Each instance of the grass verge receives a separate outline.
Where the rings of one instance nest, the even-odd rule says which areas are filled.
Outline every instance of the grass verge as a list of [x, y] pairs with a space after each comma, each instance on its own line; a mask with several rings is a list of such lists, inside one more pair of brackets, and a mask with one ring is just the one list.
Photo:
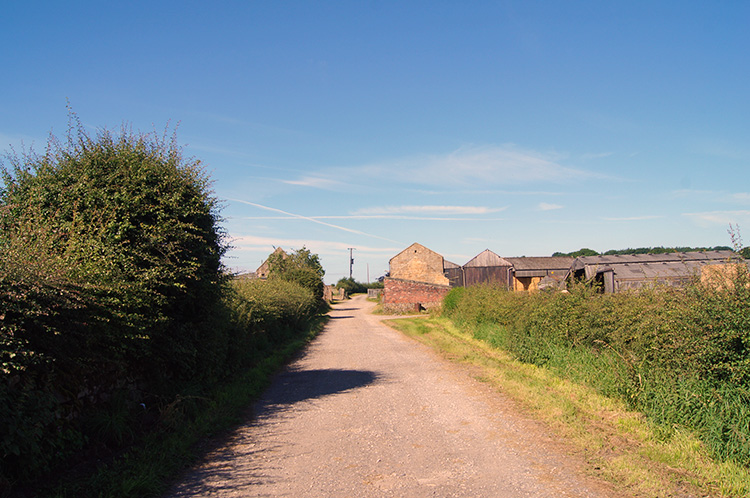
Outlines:
[[639, 413], [631, 411], [621, 401], [602, 396], [589, 387], [566, 380], [543, 368], [517, 361], [505, 352], [462, 332], [447, 318], [432, 317], [428, 319], [403, 318], [383, 321], [389, 326], [435, 349], [451, 361], [470, 365], [477, 369], [476, 378], [490, 384], [514, 400], [536, 418], [545, 422], [553, 432], [568, 441], [575, 452], [586, 459], [591, 473], [608, 480], [638, 496], [657, 497], [683, 497], [694, 496], [737, 497], [750, 495], [750, 474], [745, 467], [729, 462], [717, 462], [710, 457], [703, 444], [690, 432], [678, 431], [665, 439], [664, 431], [651, 424]]
[[258, 398], [269, 384], [271, 377], [301, 349], [321, 331], [327, 320], [327, 316], [318, 316], [309, 328], [276, 349], [255, 366], [217, 386], [210, 396], [178, 397], [170, 408], [162, 416], [163, 428], [145, 436], [141, 442], [110, 463], [99, 467], [96, 472], [64, 480], [52, 489], [40, 491], [41, 496], [57, 497], [61, 498], [87, 496], [114, 497], [150, 497], [161, 496], [185, 468], [196, 461], [200, 456], [199, 444], [206, 439], [229, 430], [242, 421], [251, 403]]

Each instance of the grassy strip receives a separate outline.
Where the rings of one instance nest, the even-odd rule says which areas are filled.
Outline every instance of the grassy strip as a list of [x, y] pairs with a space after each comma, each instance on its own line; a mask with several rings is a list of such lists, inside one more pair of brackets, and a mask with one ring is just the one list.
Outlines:
[[321, 331], [327, 320], [326, 316], [318, 316], [309, 328], [274, 350], [254, 367], [240, 374], [233, 376], [225, 383], [218, 386], [209, 397], [178, 398], [170, 415], [176, 419], [167, 424], [170, 428], [148, 434], [141, 442], [112, 463], [97, 470], [95, 474], [68, 481], [43, 494], [44, 496], [59, 497], [101, 496], [138, 497], [161, 496], [185, 468], [196, 461], [199, 456], [196, 448], [201, 441], [230, 429], [238, 424], [243, 418], [249, 405], [256, 400], [269, 384], [272, 376], [297, 352], [301, 349]]
[[664, 431], [648, 423], [641, 414], [628, 409], [624, 402], [598, 394], [592, 388], [564, 379], [547, 369], [519, 362], [506, 353], [457, 329], [448, 318], [385, 320], [386, 324], [439, 351], [450, 360], [478, 367], [480, 372], [477, 377], [502, 391], [543, 421], [557, 434], [564, 438], [588, 460], [592, 472], [638, 495], [653, 497], [692, 496], [747, 496], [750, 492], [750, 475], [744, 467], [732, 462], [716, 462], [709, 455], [704, 445], [691, 433], [677, 430], [665, 441]]

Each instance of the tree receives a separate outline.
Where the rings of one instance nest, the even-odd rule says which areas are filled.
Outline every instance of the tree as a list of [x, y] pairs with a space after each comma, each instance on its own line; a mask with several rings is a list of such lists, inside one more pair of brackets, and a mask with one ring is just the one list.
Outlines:
[[595, 256], [600, 254], [592, 249], [586, 248], [579, 249], [581, 250], [568, 253], [557, 252], [553, 253], [552, 257], [563, 256], [573, 257], [588, 256]]
[[284, 254], [277, 252], [272, 253], [267, 260], [269, 267], [269, 279], [281, 279], [297, 283], [302, 286], [312, 291], [315, 299], [322, 303], [323, 301], [324, 288], [323, 277], [325, 273], [323, 269], [317, 254], [313, 254], [310, 250], [304, 247], [289, 254]]
[[336, 283], [336, 287], [344, 289], [348, 295], [367, 292], [367, 287], [363, 284], [357, 281], [353, 278], [342, 278]]

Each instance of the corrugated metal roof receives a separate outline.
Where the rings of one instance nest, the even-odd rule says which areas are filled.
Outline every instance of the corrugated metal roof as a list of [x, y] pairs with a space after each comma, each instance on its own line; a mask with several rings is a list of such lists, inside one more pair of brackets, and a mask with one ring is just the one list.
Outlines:
[[682, 253], [676, 252], [664, 254], [648, 254], [614, 255], [586, 256], [576, 258], [571, 267], [572, 270], [580, 270], [585, 267], [598, 266], [602, 267], [607, 266], [617, 266], [625, 264], [650, 264], [654, 263], [671, 262], [683, 263], [694, 261], [698, 262], [721, 261], [728, 261], [731, 259], [737, 259], [738, 255], [732, 251], [707, 251], [703, 252], [688, 252]]
[[510, 262], [515, 270], [568, 270], [571, 266], [574, 260], [572, 257], [513, 257], [511, 258], [503, 258], [507, 261]]
[[469, 267], [484, 267], [507, 266], [512, 266], [511, 263], [501, 257], [488, 249], [487, 249], [475, 257], [464, 265], [464, 268]]
[[704, 260], [702, 261], [677, 261], [657, 262], [627, 263], [612, 265], [595, 265], [587, 266], [585, 273], [587, 278], [592, 278], [598, 273], [609, 271], [613, 271], [616, 280], [620, 281], [637, 280], [659, 280], [682, 279], [700, 275], [700, 267], [712, 263]]

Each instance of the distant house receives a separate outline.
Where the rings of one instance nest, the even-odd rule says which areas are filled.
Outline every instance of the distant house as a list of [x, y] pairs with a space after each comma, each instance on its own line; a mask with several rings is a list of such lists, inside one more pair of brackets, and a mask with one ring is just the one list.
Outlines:
[[440, 306], [445, 295], [450, 290], [449, 279], [445, 274], [444, 260], [443, 256], [418, 243], [414, 243], [390, 259], [390, 267], [389, 276], [384, 279], [383, 306], [388, 311], [410, 311]]
[[589, 281], [599, 284], [603, 292], [612, 293], [638, 289], [653, 285], [681, 286], [704, 274], [704, 267], [708, 265], [720, 265], [741, 259], [734, 251], [706, 251], [679, 253], [593, 256], [579, 257], [575, 259], [566, 277]]
[[509, 289], [516, 291], [534, 291], [546, 288], [558, 288], [562, 285], [569, 270], [575, 258], [570, 257], [511, 257], [509, 258], [503, 258], [512, 265], [510, 274]]
[[468, 286], [486, 283], [494, 283], [508, 288], [510, 284], [512, 265], [509, 261], [499, 256], [488, 249], [473, 258], [463, 266], [463, 285]]
[[[264, 280], [268, 278], [270, 268], [269, 267], [269, 263], [267, 258], [258, 268], [255, 273], [257, 279], [258, 278]], [[274, 255], [281, 254], [285, 259], [287, 256], [286, 252], [280, 247], [277, 247], [269, 257]]]

